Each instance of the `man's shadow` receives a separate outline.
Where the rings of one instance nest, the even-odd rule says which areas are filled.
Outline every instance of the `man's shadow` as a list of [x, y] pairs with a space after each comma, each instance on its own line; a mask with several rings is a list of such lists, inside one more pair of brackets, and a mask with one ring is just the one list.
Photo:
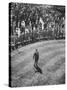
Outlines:
[[36, 64], [37, 65], [34, 64], [35, 69], [36, 69], [35, 73], [38, 72], [41, 74], [43, 74], [42, 69]]

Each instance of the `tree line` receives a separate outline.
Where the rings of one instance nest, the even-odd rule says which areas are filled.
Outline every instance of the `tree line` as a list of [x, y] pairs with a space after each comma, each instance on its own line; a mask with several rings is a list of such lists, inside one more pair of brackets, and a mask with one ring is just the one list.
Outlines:
[[[61, 35], [65, 37], [65, 6], [48, 5], [38, 4], [30, 4], [22, 3], [24, 4], [20, 3], [10, 3], [10, 8], [11, 12], [10, 16], [11, 26], [11, 34], [13, 37], [16, 33], [16, 28], [19, 28], [21, 32], [21, 34], [23, 38], [24, 41], [25, 37], [27, 37], [27, 40], [29, 36], [30, 38], [31, 40], [32, 38], [32, 42], [36, 36], [36, 38], [39, 37], [46, 37], [46, 36], [50, 38], [51, 37], [55, 38]], [[28, 28], [29, 33], [26, 33], [25, 35], [25, 28]], [[25, 26], [23, 28], [22, 22], [23, 21], [25, 22]], [[43, 25], [43, 29], [42, 31], [42, 27]], [[40, 21], [41, 18], [41, 23]]]

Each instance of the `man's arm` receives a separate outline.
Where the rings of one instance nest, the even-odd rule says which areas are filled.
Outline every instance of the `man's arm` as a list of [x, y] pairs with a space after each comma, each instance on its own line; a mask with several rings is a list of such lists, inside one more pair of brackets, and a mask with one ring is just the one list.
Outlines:
[[38, 53], [38, 60], [39, 58], [39, 51]]

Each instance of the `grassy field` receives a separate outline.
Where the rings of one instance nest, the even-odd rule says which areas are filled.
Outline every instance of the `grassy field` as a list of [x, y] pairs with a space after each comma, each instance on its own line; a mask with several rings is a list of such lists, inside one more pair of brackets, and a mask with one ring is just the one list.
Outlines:
[[[11, 73], [12, 81], [11, 83], [13, 87], [28, 86], [44, 85], [51, 85], [64, 84], [65, 82], [65, 40], [52, 40], [50, 41], [43, 41], [32, 44], [30, 44], [19, 49], [12, 52], [11, 55], [11, 63], [12, 71]], [[39, 63], [38, 63], [40, 68], [42, 69], [43, 73], [44, 74], [37, 73], [39, 72], [35, 73], [34, 68], [33, 64], [34, 66], [33, 54], [36, 48], [38, 49], [40, 57], [39, 58]]]

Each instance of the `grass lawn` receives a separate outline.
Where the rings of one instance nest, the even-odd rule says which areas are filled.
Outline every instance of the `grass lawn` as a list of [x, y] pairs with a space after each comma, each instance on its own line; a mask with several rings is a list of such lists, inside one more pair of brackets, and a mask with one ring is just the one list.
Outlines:
[[[11, 55], [11, 64], [12, 70], [11, 74], [12, 72], [11, 78], [12, 76], [12, 83], [11, 81], [12, 86], [16, 87], [25, 86], [29, 86], [44, 85], [48, 85], [63, 84], [65, 83], [65, 40], [52, 40], [48, 41], [43, 41], [32, 44], [30, 44], [19, 49], [12, 52]], [[44, 74], [37, 73], [39, 72], [35, 73], [34, 68], [33, 64], [34, 66], [33, 54], [36, 48], [38, 49], [40, 57], [39, 55], [39, 67], [42, 69], [43, 73]]]

